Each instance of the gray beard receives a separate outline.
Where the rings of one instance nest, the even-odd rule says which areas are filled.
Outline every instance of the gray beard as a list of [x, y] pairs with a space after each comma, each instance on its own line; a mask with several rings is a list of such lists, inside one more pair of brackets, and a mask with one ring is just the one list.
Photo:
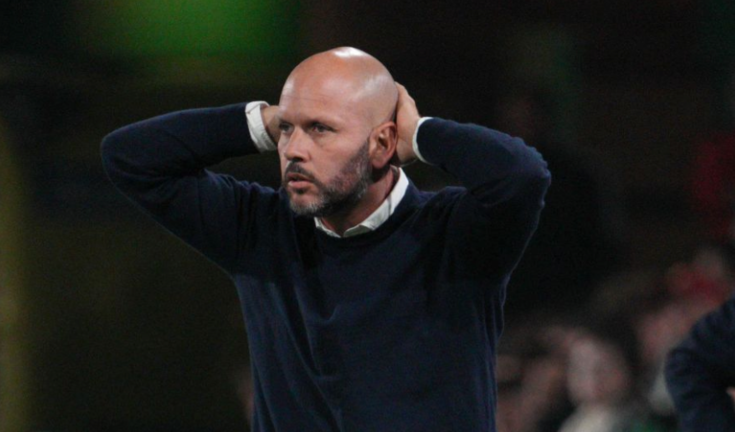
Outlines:
[[[287, 189], [291, 208], [298, 216], [317, 217], [327, 217], [337, 214], [346, 212], [357, 205], [364, 196], [371, 182], [371, 169], [369, 157], [369, 142], [366, 142], [341, 170], [337, 177], [327, 184], [320, 182], [311, 175], [311, 180], [318, 191], [316, 202], [305, 205], [297, 205], [291, 198], [292, 192]], [[286, 173], [291, 172], [309, 174], [298, 165], [288, 166]], [[285, 174], [283, 187], [286, 188]]]

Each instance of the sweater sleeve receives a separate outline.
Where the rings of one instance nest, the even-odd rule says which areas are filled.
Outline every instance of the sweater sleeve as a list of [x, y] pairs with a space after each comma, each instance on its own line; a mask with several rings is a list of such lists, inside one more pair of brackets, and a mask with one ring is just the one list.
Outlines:
[[244, 103], [217, 108], [196, 109], [171, 113], [136, 123], [116, 130], [103, 139], [101, 149], [104, 170], [117, 188], [167, 229], [230, 273], [235, 265], [240, 247], [245, 242], [246, 227], [250, 222], [254, 202], [263, 198], [266, 189], [238, 181], [230, 176], [212, 173], [204, 168], [229, 158], [258, 152], [248, 132]]
[[463, 124], [436, 118], [431, 118], [424, 121], [417, 132], [416, 142], [423, 159], [456, 177], [466, 189], [466, 193], [460, 195], [454, 206], [448, 235], [455, 242], [453, 246], [467, 270], [485, 276], [490, 275], [506, 278], [517, 264], [537, 225], [551, 179], [546, 163], [535, 149], [526, 145], [522, 140], [488, 128], [471, 124]]
[[700, 320], [693, 328], [687, 338], [670, 352], [666, 364], [666, 378], [669, 391], [675, 403], [683, 432], [716, 432], [735, 431], [735, 411], [732, 398], [727, 394], [727, 388], [735, 386], [735, 298], [732, 298], [719, 309]]

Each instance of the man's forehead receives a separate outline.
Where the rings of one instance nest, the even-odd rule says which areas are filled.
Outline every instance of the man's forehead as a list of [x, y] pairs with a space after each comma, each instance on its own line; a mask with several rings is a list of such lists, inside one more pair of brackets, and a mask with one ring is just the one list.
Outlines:
[[281, 97], [301, 98], [307, 100], [325, 100], [336, 99], [340, 101], [348, 101], [356, 98], [357, 94], [360, 93], [360, 88], [354, 80], [350, 80], [337, 76], [331, 76], [327, 74], [321, 74], [313, 76], [290, 78], [287, 80], [282, 90]]
[[335, 120], [342, 120], [364, 114], [366, 108], [355, 101], [349, 94], [329, 93], [307, 88], [303, 88], [298, 91], [284, 87], [279, 104], [281, 108], [280, 111], [282, 115], [297, 114], [303, 114], [311, 116], [329, 117]]

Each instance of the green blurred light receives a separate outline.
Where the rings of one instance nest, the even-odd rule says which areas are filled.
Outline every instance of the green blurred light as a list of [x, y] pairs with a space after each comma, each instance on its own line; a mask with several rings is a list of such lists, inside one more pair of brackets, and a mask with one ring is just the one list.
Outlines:
[[269, 58], [293, 55], [298, 37], [298, 9], [296, 0], [111, 0], [107, 1], [91, 0], [80, 0], [78, 29], [84, 38], [83, 45], [94, 53], [112, 56], [253, 56]]

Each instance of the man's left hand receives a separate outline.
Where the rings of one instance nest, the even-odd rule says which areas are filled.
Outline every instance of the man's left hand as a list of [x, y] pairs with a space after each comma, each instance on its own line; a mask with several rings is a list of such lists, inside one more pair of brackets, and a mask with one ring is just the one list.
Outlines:
[[397, 165], [404, 166], [416, 160], [417, 156], [414, 151], [413, 146], [413, 139], [416, 129], [420, 117], [414, 100], [408, 93], [406, 89], [403, 85], [396, 83], [398, 90], [398, 99], [396, 111], [397, 139], [397, 144], [395, 157]]

